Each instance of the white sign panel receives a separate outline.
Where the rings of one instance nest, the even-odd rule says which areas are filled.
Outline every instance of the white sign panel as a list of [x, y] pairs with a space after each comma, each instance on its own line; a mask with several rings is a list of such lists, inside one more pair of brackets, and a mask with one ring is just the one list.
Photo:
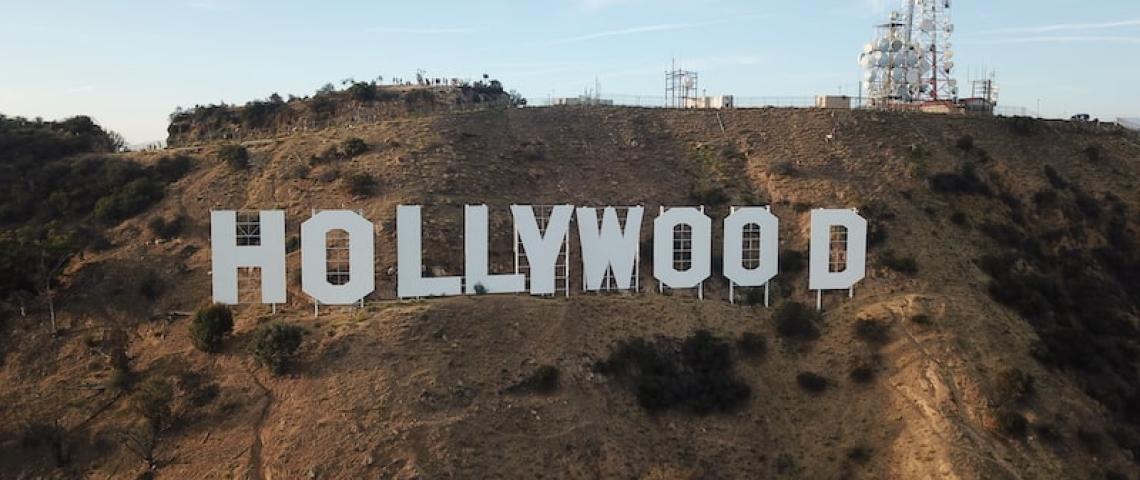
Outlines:
[[[353, 305], [375, 290], [375, 233], [373, 224], [353, 211], [321, 211], [302, 224], [302, 289], [317, 302], [330, 305]], [[464, 247], [464, 276], [430, 277], [423, 274], [421, 206], [401, 204], [396, 211], [397, 243], [397, 296], [406, 298], [525, 292], [528, 278], [521, 274], [494, 274], [489, 271], [488, 207], [482, 204], [465, 206]], [[238, 268], [261, 269], [261, 303], [286, 303], [285, 242], [285, 216], [283, 211], [261, 211], [254, 221], [244, 217], [240, 224], [235, 211], [211, 212], [211, 237], [213, 268], [213, 298], [218, 303], [238, 304]], [[631, 290], [636, 272], [644, 207], [626, 207], [627, 217], [623, 226], [615, 207], [603, 208], [600, 223], [597, 208], [578, 207], [578, 236], [582, 251], [583, 287], [587, 292], [601, 290], [609, 271], [618, 289]], [[711, 275], [712, 220], [698, 208], [681, 207], [664, 210], [653, 222], [654, 276], [665, 286], [676, 289], [697, 288]], [[809, 288], [817, 291], [850, 289], [865, 276], [867, 222], [853, 210], [812, 210], [811, 216]], [[778, 272], [779, 221], [767, 207], [739, 207], [724, 220], [724, 276], [736, 286], [755, 287], [766, 285]], [[574, 205], [553, 206], [547, 224], [540, 228], [533, 206], [510, 206], [516, 232], [527, 257], [531, 295], [555, 294], [556, 268], [563, 248], [567, 245]], [[341, 285], [328, 280], [328, 233], [343, 230], [348, 239], [348, 279]], [[759, 257], [756, 266], [744, 265], [744, 232], [759, 230]], [[678, 246], [687, 247], [688, 262], [673, 262]], [[685, 232], [686, 238], [678, 239], [678, 230]]]

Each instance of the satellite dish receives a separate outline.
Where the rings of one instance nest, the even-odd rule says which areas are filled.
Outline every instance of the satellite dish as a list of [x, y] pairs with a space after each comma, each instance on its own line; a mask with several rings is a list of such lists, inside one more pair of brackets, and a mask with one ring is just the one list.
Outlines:
[[925, 31], [929, 31], [933, 29], [933, 22], [928, 19], [924, 19], [920, 25], [920, 29]]
[[945, 68], [948, 73], [954, 66], [954, 62], [952, 61], [947, 61], [945, 64]]
[[901, 83], [905, 82], [906, 78], [906, 72], [901, 69], [894, 69], [891, 73], [891, 77], [893, 81], [897, 83]]
[[683, 85], [688, 88], [690, 88], [694, 87], [695, 83], [695, 79], [693, 77], [689, 76], [685, 76], [683, 81]]
[[945, 58], [948, 59], [948, 60], [953, 58], [954, 56], [954, 52], [951, 50], [947, 50], [944, 54]]
[[876, 70], [868, 70], [865, 74], [865, 81], [869, 83], [877, 82], [879, 78], [878, 71]]
[[872, 43], [868, 43], [864, 45], [863, 49], [863, 53], [870, 53], [874, 50], [874, 46]]
[[920, 76], [918, 71], [914, 70], [910, 70], [906, 72], [906, 79], [907, 83], [913, 84], [917, 84], [920, 80]]
[[896, 39], [892, 41], [890, 46], [892, 51], [897, 51], [901, 50], [904, 45], [903, 41], [901, 40]]

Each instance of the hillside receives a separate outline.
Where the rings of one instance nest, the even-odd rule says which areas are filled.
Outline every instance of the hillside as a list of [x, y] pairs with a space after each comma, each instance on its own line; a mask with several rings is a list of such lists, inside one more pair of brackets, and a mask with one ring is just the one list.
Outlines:
[[[43, 302], [32, 302], [26, 316], [4, 309], [0, 347], [0, 472], [15, 478], [134, 478], [148, 470], [138, 450], [153, 451], [156, 478], [961, 478], [1140, 478], [1139, 280], [1140, 140], [1125, 131], [1087, 124], [881, 112], [771, 109], [714, 112], [618, 108], [525, 108], [400, 118], [247, 142], [244, 155], [218, 144], [112, 156], [149, 169], [188, 157], [194, 168], [168, 185], [152, 207], [106, 228], [107, 248], [88, 249], [68, 262], [55, 296], [60, 332], [50, 332]], [[492, 272], [505, 272], [513, 266], [508, 205], [557, 203], [581, 205], [708, 205], [716, 223], [733, 204], [771, 204], [781, 223], [781, 251], [807, 252], [808, 209], [858, 207], [873, 225], [867, 277], [849, 299], [839, 291], [825, 295], [823, 317], [810, 320], [819, 338], [797, 338], [777, 327], [777, 313], [815, 300], [802, 271], [779, 275], [772, 308], [729, 304], [723, 278], [713, 275], [702, 302], [688, 292], [657, 294], [647, 261], [641, 272], [643, 293], [619, 295], [572, 293], [568, 299], [491, 296], [414, 301], [395, 301], [395, 206], [424, 204], [424, 264], [440, 274], [462, 273], [462, 205], [487, 204], [491, 209]], [[238, 306], [234, 333], [214, 355], [193, 348], [185, 314], [210, 303], [208, 216], [211, 209], [286, 209], [290, 237], [313, 209], [356, 208], [377, 225], [377, 291], [364, 309], [323, 308], [317, 319], [298, 285], [299, 252], [289, 254], [290, 303], [271, 313], [267, 306]], [[677, 409], [648, 412], [621, 379], [597, 367], [624, 341], [678, 342], [703, 329], [730, 345], [733, 373], [752, 394], [728, 411], [703, 414]], [[257, 327], [274, 321], [300, 326], [306, 332], [292, 369], [277, 377], [245, 353]], [[152, 439], [140, 432], [139, 405], [153, 379], [174, 385], [163, 426]], [[556, 389], [515, 388], [545, 366], [557, 369]], [[746, 333], [761, 335], [765, 349], [737, 341]], [[803, 381], [803, 372], [817, 373], [825, 382]]]

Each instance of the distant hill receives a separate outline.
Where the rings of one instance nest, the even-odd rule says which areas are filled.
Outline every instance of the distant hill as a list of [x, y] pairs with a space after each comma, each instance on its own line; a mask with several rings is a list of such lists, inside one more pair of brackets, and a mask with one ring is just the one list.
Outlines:
[[[325, 129], [284, 133], [291, 114], [303, 117], [313, 106], [298, 100], [266, 122], [276, 133], [243, 143], [208, 141], [213, 132], [235, 132], [243, 110], [174, 119], [170, 151], [105, 155], [161, 181], [161, 195], [125, 214], [100, 220], [89, 209], [54, 218], [69, 225], [97, 226], [105, 245], [85, 247], [69, 260], [53, 289], [59, 332], [50, 332], [43, 295], [25, 296], [26, 318], [14, 302], [5, 303], [0, 341], [0, 471], [17, 478], [297, 478], [898, 478], [1137, 478], [1140, 455], [1140, 332], [1140, 251], [1140, 147], [1130, 133], [1109, 126], [1015, 118], [954, 117], [895, 112], [771, 109], [710, 111], [620, 108], [493, 108], [336, 123]], [[699, 301], [692, 292], [657, 293], [647, 258], [640, 272], [642, 291], [630, 294], [571, 294], [567, 300], [494, 295], [417, 301], [395, 301], [395, 206], [423, 204], [425, 265], [436, 274], [462, 273], [463, 204], [490, 205], [492, 272], [513, 270], [509, 203], [581, 205], [704, 205], [718, 223], [732, 205], [771, 205], [781, 222], [781, 273], [772, 290], [773, 307], [727, 302], [727, 284], [714, 274]], [[235, 307], [233, 329], [210, 354], [195, 348], [188, 316], [210, 302], [209, 212], [213, 209], [274, 209], [287, 211], [287, 235], [294, 240], [313, 209], [351, 208], [377, 224], [377, 291], [362, 309], [323, 307], [318, 318], [299, 286], [300, 252], [289, 253], [289, 305]], [[853, 294], [827, 293], [819, 317], [801, 265], [808, 248], [809, 209], [857, 207], [872, 225], [868, 275]], [[266, 330], [275, 323], [300, 328], [300, 347], [279, 376], [263, 365], [271, 352], [286, 352], [292, 329]], [[179, 157], [191, 163], [179, 176], [156, 173]], [[575, 263], [570, 284], [581, 284]]]
[[385, 86], [364, 82], [354, 82], [344, 90], [336, 91], [329, 86], [310, 97], [283, 99], [275, 93], [267, 99], [251, 101], [242, 106], [222, 105], [197, 106], [187, 110], [179, 110], [172, 114], [167, 141], [168, 146], [184, 146], [197, 143], [228, 140], [236, 141], [285, 135], [318, 130], [337, 125], [356, 125], [416, 115], [459, 112], [494, 106], [506, 107], [512, 103], [512, 94], [506, 92], [497, 80], [451, 86], [433, 86], [405, 85]]

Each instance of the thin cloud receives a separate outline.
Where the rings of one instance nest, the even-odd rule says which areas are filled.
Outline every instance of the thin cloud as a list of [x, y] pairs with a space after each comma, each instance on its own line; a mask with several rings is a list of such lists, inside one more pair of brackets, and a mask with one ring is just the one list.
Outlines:
[[423, 35], [446, 34], [465, 34], [476, 33], [477, 30], [469, 28], [426, 27], [422, 28], [394, 27], [374, 27], [367, 30], [368, 32], [379, 33], [392, 33], [415, 34]]
[[623, 3], [629, 2], [631, 0], [575, 0], [579, 7], [586, 10], [593, 11], [600, 10]]
[[683, 23], [678, 24], [660, 24], [643, 26], [614, 30], [600, 32], [556, 40], [551, 43], [560, 44], [573, 43], [611, 37], [633, 35], [645, 33], [665, 31], [682, 30], [696, 28], [708, 25], [709, 24]]
[[974, 42], [971, 41], [967, 43], [998, 44], [1015, 44], [1038, 43], [1073, 44], [1082, 43], [1101, 43], [1124, 44], [1140, 44], [1140, 37], [1134, 36], [1032, 36], [1028, 37], [1021, 37], [1001, 38]]
[[1082, 31], [1097, 30], [1140, 26], [1140, 19], [1097, 23], [1084, 23], [1058, 24], [1000, 29], [980, 32], [984, 34], [1036, 33], [1043, 33], [1067, 31]]
[[233, 4], [220, 0], [191, 0], [184, 3], [184, 6], [193, 9], [212, 11], [226, 10], [232, 8]]
[[767, 15], [746, 15], [735, 17], [729, 20], [710, 21], [695, 23], [666, 23], [633, 27], [599, 32], [555, 40], [550, 43], [555, 45], [580, 42], [612, 37], [633, 35], [656, 32], [685, 30], [701, 28], [734, 22], [745, 21], [767, 18]]
[[64, 89], [64, 93], [71, 94], [86, 93], [94, 91], [95, 87], [91, 85], [83, 85], [81, 86], [77, 86]]

